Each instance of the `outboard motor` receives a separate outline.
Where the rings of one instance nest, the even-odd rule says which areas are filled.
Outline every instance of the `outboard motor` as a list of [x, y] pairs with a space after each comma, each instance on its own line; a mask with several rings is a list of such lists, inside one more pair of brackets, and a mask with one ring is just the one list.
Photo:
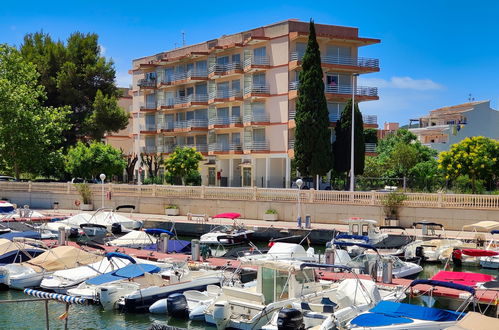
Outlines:
[[292, 308], [282, 308], [278, 315], [277, 326], [277, 330], [286, 330], [305, 329], [302, 312], [296, 309]]
[[460, 249], [454, 248], [452, 254], [452, 260], [455, 266], [462, 266], [462, 252]]
[[420, 258], [421, 261], [425, 261], [426, 259], [424, 253], [424, 248], [421, 246], [417, 246], [415, 250], [415, 256], [419, 258]]
[[177, 318], [187, 318], [189, 313], [187, 301], [184, 295], [180, 293], [176, 293], [169, 295], [167, 298], [167, 314]]
[[72, 238], [77, 238], [79, 235], [79, 230], [80, 229], [72, 227], [74, 228], [70, 228], [69, 232], [69, 236], [67, 237]]
[[120, 223], [112, 223], [111, 228], [111, 232], [116, 235], [117, 234], [121, 234], [122, 232], [122, 227]]

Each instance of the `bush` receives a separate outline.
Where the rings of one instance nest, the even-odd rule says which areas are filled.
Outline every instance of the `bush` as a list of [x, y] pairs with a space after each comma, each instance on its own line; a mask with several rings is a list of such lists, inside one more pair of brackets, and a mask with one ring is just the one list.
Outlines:
[[167, 209], [179, 209], [179, 208], [178, 206], [174, 204], [169, 204], [171, 205], [168, 205], [164, 208]]
[[[473, 192], [473, 186], [472, 179], [467, 175], [461, 175], [456, 178], [452, 183], [452, 188], [455, 193], [468, 194], [472, 194]], [[484, 180], [476, 180], [475, 183], [475, 193], [479, 194], [483, 194], [485, 191]]]
[[155, 184], [163, 184], [163, 179], [160, 177], [148, 177], [144, 179], [143, 183], [144, 185]]
[[83, 204], [90, 204], [92, 203], [91, 199], [92, 195], [89, 185], [86, 183], [78, 183], [80, 184], [75, 184], [75, 187], [78, 192], [82, 198], [83, 202]]
[[385, 214], [387, 218], [398, 219], [399, 214], [399, 210], [403, 203], [407, 199], [407, 195], [401, 192], [393, 191], [394, 192], [387, 193], [381, 200]]
[[274, 209], [267, 209], [265, 213], [266, 214], [278, 214], [278, 212]]

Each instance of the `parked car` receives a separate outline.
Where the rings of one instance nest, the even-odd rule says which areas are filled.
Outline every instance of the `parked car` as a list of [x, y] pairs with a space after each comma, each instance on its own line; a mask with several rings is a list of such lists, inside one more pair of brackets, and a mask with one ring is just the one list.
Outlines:
[[0, 175], [0, 181], [9, 181], [14, 182], [12, 181], [17, 181], [14, 177], [8, 176], [4, 176]]

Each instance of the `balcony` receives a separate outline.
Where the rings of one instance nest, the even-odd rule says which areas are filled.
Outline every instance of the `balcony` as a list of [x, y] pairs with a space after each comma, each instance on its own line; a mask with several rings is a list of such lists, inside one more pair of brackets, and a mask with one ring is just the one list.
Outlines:
[[270, 60], [268, 56], [251, 56], [247, 58], [246, 58], [244, 62], [244, 71], [246, 72], [264, 70], [269, 68], [270, 66]]
[[297, 90], [299, 85], [299, 81], [293, 81], [289, 82], [289, 90]]
[[242, 127], [242, 121], [241, 117], [237, 116], [228, 116], [226, 117], [216, 117], [210, 118], [208, 124], [210, 129], [211, 128], [232, 127]]
[[[351, 99], [353, 89], [351, 85], [325, 85], [325, 92], [326, 96], [329, 100], [338, 101], [346, 101]], [[378, 90], [376, 87], [358, 86], [355, 90], [355, 96], [358, 97], [357, 101], [378, 100]], [[297, 91], [299, 87], [299, 81], [293, 81], [289, 83], [289, 97], [294, 99], [297, 95]]]
[[332, 123], [336, 123], [340, 118], [341, 114], [335, 113], [328, 113], [329, 122]]
[[363, 121], [364, 125], [376, 125], [377, 127], [377, 115], [363, 115]]
[[175, 123], [173, 122], [162, 122], [157, 125], [159, 130], [166, 131], [173, 131], [175, 127]]
[[242, 100], [243, 95], [242, 90], [216, 90], [218, 91], [211, 92], [209, 95], [209, 103], [217, 103], [228, 102], [238, 100]]
[[172, 153], [175, 149], [178, 146], [174, 144], [168, 144], [166, 145], [161, 145], [157, 146], [157, 152], [162, 153]]
[[208, 149], [209, 153], [213, 154], [214, 153], [221, 153], [219, 152], [226, 153], [233, 153], [242, 152], [242, 145], [239, 143], [211, 143], [213, 144], [209, 144]]
[[269, 151], [269, 142], [265, 140], [266, 141], [255, 141], [245, 142], [243, 148], [246, 151]]
[[247, 126], [254, 124], [266, 124], [270, 123], [270, 118], [269, 114], [266, 113], [260, 114], [251, 113], [249, 114], [244, 115], [243, 120], [244, 125]]
[[240, 62], [232, 62], [234, 63], [226, 64], [211, 64], [208, 70], [208, 75], [209, 77], [220, 76], [224, 76], [236, 74], [240, 74], [244, 73], [243, 68]]
[[375, 153], [376, 151], [376, 143], [365, 143], [365, 153]]
[[[379, 71], [379, 59], [358, 57], [358, 58], [353, 57], [331, 56], [321, 56], [321, 63], [326, 66], [333, 66], [339, 68], [348, 69], [348, 67], [354, 67], [356, 72], [362, 71], [363, 72], [374, 72]], [[290, 55], [290, 62], [294, 61], [301, 62], [304, 54], [299, 54], [293, 51]]]
[[162, 100], [158, 102], [159, 105], [161, 109], [172, 109], [174, 107], [175, 103], [175, 99], [173, 98], [167, 98], [169, 99]]
[[192, 94], [187, 96], [177, 97], [174, 100], [174, 108], [179, 108], [188, 107], [194, 105], [207, 105], [208, 103], [208, 95], [206, 94]]
[[157, 125], [155, 124], [149, 124], [143, 125], [144, 124], [140, 125], [140, 131], [145, 133], [148, 132], [152, 132], [156, 133], [157, 129]]
[[150, 154], [152, 153], [156, 153], [157, 151], [157, 147], [155, 146], [143, 146], [145, 147], [141, 147], [141, 152], [144, 153]]
[[294, 149], [295, 141], [294, 139], [289, 139], [288, 142], [288, 150], [292, 150]]
[[244, 97], [256, 97], [260, 96], [262, 97], [269, 96], [270, 94], [270, 89], [268, 84], [260, 85], [261, 84], [257, 84], [250, 86], [246, 86], [244, 89]]
[[145, 104], [143, 103], [140, 104], [140, 111], [149, 112], [158, 110], [157, 109], [157, 103], [155, 102], [146, 102]]
[[162, 85], [171, 86], [184, 84], [193, 81], [202, 81], [208, 79], [208, 71], [204, 70], [190, 70], [186, 72], [176, 73], [169, 77], [164, 77], [161, 82]]
[[178, 131], [185, 132], [193, 130], [200, 129], [204, 130], [207, 129], [208, 125], [208, 120], [192, 119], [191, 120], [187, 120], [175, 122], [174, 125], [174, 131]]
[[142, 78], [144, 79], [140, 79], [137, 84], [141, 89], [156, 88], [156, 79], [152, 79]]

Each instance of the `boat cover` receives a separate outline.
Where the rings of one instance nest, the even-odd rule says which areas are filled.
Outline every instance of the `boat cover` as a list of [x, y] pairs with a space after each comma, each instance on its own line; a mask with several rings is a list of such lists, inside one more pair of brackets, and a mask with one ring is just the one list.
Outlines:
[[499, 230], [493, 230], [489, 233], [494, 234], [499, 234]]
[[110, 241], [107, 245], [116, 246], [131, 246], [148, 245], [156, 243], [157, 238], [151, 235], [144, 231], [132, 231], [122, 236]]
[[377, 251], [376, 247], [373, 246], [373, 245], [358, 243], [353, 242], [349, 242], [335, 241], [334, 244], [338, 246], [356, 246], [361, 247], [367, 249], [371, 249], [375, 251]]
[[499, 278], [495, 278], [497, 279], [487, 282], [483, 283], [482, 286], [487, 289], [492, 290], [499, 290]]
[[468, 225], [463, 226], [463, 230], [467, 230], [472, 231], [472, 230], [489, 232], [496, 229], [499, 229], [499, 222], [495, 221], [481, 221], [476, 223]]
[[430, 279], [433, 280], [456, 283], [469, 286], [476, 287], [477, 283], [482, 282], [487, 282], [493, 280], [495, 276], [485, 274], [462, 272], [444, 271], [440, 271]]
[[399, 248], [408, 244], [412, 242], [413, 238], [409, 236], [401, 235], [388, 235], [388, 237], [387, 237], [381, 241], [375, 244], [373, 244], [373, 246], [379, 249], [394, 249]]
[[9, 240], [0, 238], [0, 263], [6, 264], [11, 263], [15, 260], [17, 262], [27, 261], [32, 257], [43, 253], [45, 250], [38, 248], [34, 247], [30, 245], [19, 242], [13, 242]]
[[241, 214], [233, 212], [228, 212], [230, 213], [224, 213], [218, 214], [212, 217], [215, 218], [225, 218], [232, 219], [232, 220], [240, 217], [241, 215]]
[[[168, 245], [168, 253], [187, 253], [191, 251], [191, 243], [190, 241], [182, 240], [169, 240]], [[142, 248], [145, 250], [159, 251], [158, 250], [157, 244], [152, 244], [150, 245]]]
[[41, 235], [39, 232], [31, 231], [26, 231], [22, 232], [13, 232], [7, 233], [0, 235], [0, 238], [9, 239], [9, 240], [13, 240], [13, 238], [18, 237], [28, 238], [35, 239], [41, 239]]
[[358, 316], [351, 321], [351, 324], [362, 327], [367, 327], [386, 326], [394, 324], [401, 324], [414, 322], [410, 319], [415, 319], [428, 321], [441, 322], [457, 321], [466, 314], [464, 313], [446, 310], [415, 305], [388, 301], [382, 301], [369, 311], [369, 313], [362, 314]]
[[93, 278], [86, 281], [87, 284], [92, 285], [99, 285], [120, 280], [136, 278], [137, 277], [142, 276], [146, 273], [156, 273], [160, 271], [160, 267], [150, 264], [131, 264], [124, 267], [114, 271], [103, 274]]
[[362, 240], [366, 242], [366, 244], [369, 240], [370, 239], [366, 236], [360, 235], [340, 234], [333, 238], [336, 240], [343, 239], [351, 239]]
[[475, 294], [475, 289], [472, 287], [456, 283], [449, 282], [436, 280], [418, 279], [419, 280], [415, 280], [410, 284], [410, 288], [411, 287], [421, 284], [423, 285], [440, 286], [449, 288], [463, 291], [467, 291], [471, 293], [471, 294]]
[[36, 270], [39, 268], [49, 271], [53, 271], [77, 267], [83, 265], [85, 265], [99, 261], [103, 258], [102, 257], [79, 249], [71, 246], [60, 246], [45, 252], [38, 256], [23, 264]]
[[170, 236], [175, 236], [174, 233], [168, 230], [156, 228], [151, 228], [149, 229], [145, 229], [145, 232], [150, 235], [158, 235], [158, 236], [163, 233], [165, 233], [169, 235]]
[[0, 201], [0, 214], [8, 214], [14, 212], [15, 210], [14, 205], [10, 203], [5, 201]]
[[490, 250], [476, 249], [462, 249], [462, 253], [469, 256], [482, 257], [494, 256], [499, 255], [499, 252], [494, 251]]
[[461, 319], [457, 324], [445, 329], [448, 330], [495, 330], [499, 329], [499, 319], [497, 318], [486, 316], [476, 312], [468, 312], [466, 316]]

